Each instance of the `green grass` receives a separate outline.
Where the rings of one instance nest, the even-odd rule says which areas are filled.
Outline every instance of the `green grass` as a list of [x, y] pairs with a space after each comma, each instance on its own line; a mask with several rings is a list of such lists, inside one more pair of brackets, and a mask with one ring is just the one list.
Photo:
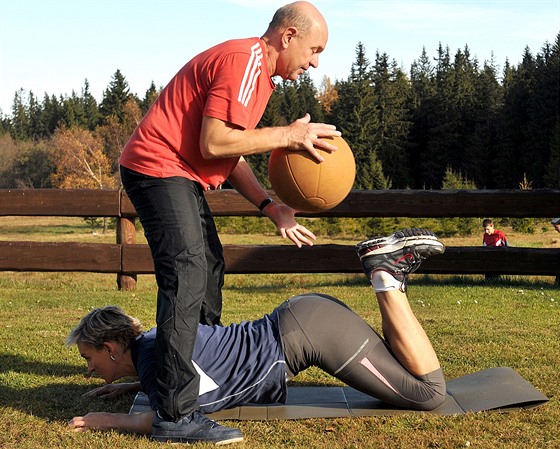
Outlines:
[[[488, 412], [449, 417], [414, 414], [390, 417], [230, 423], [241, 427], [245, 436], [244, 448], [310, 448], [333, 449], [370, 448], [559, 448], [560, 340], [560, 292], [552, 277], [505, 277], [487, 284], [481, 276], [428, 276], [413, 275], [409, 291], [411, 304], [432, 340], [448, 379], [496, 366], [510, 366], [551, 399], [547, 404], [539, 408], [504, 414]], [[139, 276], [137, 290], [133, 292], [117, 291], [116, 275], [79, 273], [0, 273], [0, 448], [5, 449], [49, 448], [140, 449], [168, 447], [144, 437], [108, 432], [73, 433], [67, 430], [65, 423], [74, 416], [96, 411], [127, 412], [131, 404], [132, 396], [109, 402], [83, 398], [83, 394], [103, 381], [90, 376], [76, 349], [64, 347], [65, 336], [90, 308], [116, 303], [150, 327], [154, 325], [156, 288], [153, 276]], [[373, 326], [379, 328], [379, 314], [370, 288], [361, 275], [228, 275], [224, 289], [224, 323], [258, 318], [292, 295], [313, 290], [342, 298]], [[115, 243], [115, 234], [92, 234], [90, 226], [81, 219], [67, 218], [0, 217], [0, 240], [66, 241]], [[532, 236], [506, 232], [516, 246], [560, 247], [560, 235], [547, 228]], [[272, 235], [221, 235], [224, 244], [279, 244], [280, 238]], [[312, 367], [295, 378], [298, 383], [337, 385], [337, 380]], [[480, 245], [481, 235], [463, 239], [443, 239], [450, 246]], [[353, 244], [353, 241], [320, 237], [319, 243]]]
[[[560, 420], [559, 387], [559, 366], [560, 292], [551, 281], [508, 279], [489, 285], [476, 278], [436, 278], [417, 275], [412, 278], [409, 293], [412, 306], [432, 339], [448, 379], [495, 366], [511, 366], [552, 400], [538, 409], [502, 414], [487, 412], [451, 417], [443, 417], [414, 414], [392, 417], [237, 423], [245, 434], [245, 448], [461, 448], [465, 447], [500, 448], [523, 447], [559, 448], [557, 424]], [[155, 448], [163, 446], [144, 437], [108, 432], [71, 433], [66, 428], [67, 421], [74, 416], [101, 410], [127, 412], [133, 397], [111, 402], [82, 398], [82, 394], [102, 382], [87, 374], [83, 361], [75, 349], [63, 346], [67, 333], [89, 309], [108, 304], [118, 304], [131, 314], [140, 318], [147, 328], [154, 324], [156, 290], [152, 276], [140, 276], [136, 292], [117, 291], [114, 275], [75, 273], [4, 273], [0, 277], [0, 447], [7, 449], [44, 448]], [[309, 291], [321, 291], [343, 299], [375, 327], [379, 327], [379, 315], [369, 287], [360, 275], [267, 275], [251, 276], [229, 275], [224, 290], [224, 322], [257, 318], [291, 295]], [[310, 369], [296, 377], [296, 381], [305, 384], [337, 384], [336, 380], [316, 369]]]

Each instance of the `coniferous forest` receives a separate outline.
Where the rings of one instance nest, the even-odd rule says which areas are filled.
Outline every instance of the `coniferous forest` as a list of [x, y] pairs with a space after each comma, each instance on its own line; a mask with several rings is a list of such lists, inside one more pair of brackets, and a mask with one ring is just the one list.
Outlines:
[[[546, 42], [535, 55], [526, 47], [517, 66], [505, 61], [500, 67], [496, 61], [479, 61], [471, 55], [468, 46], [453, 52], [441, 45], [432, 56], [424, 49], [407, 72], [385, 53], [367, 54], [364, 46], [358, 42], [348, 79], [332, 81], [327, 77], [316, 87], [307, 73], [296, 82], [279, 81], [259, 126], [286, 125], [309, 112], [314, 122], [322, 121], [336, 125], [353, 150], [357, 164], [356, 189], [444, 189], [451, 178], [461, 183], [450, 187], [487, 189], [560, 188], [560, 32], [553, 43]], [[119, 186], [117, 161], [121, 149], [136, 125], [159, 92], [153, 82], [142, 96], [131, 93], [124, 74], [117, 70], [98, 103], [90, 91], [87, 79], [80, 93], [37, 96], [23, 88], [15, 93], [10, 115], [0, 113], [0, 188], [115, 188]], [[260, 181], [267, 187], [267, 154], [248, 157]]]

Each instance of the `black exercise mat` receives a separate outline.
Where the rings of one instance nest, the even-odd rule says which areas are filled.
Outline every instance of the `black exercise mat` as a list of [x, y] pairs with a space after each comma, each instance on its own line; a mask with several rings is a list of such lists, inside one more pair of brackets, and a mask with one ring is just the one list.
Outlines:
[[[247, 405], [221, 411], [208, 415], [211, 419], [222, 420], [275, 420], [371, 416], [382, 416], [420, 412], [392, 406], [349, 387], [289, 387], [287, 404]], [[499, 367], [484, 370], [447, 381], [447, 396], [445, 402], [437, 408], [426, 413], [442, 415], [450, 415], [489, 410], [504, 412], [540, 406], [549, 400], [545, 396], [511, 368]], [[146, 394], [138, 392], [129, 413], [143, 412], [150, 409]]]

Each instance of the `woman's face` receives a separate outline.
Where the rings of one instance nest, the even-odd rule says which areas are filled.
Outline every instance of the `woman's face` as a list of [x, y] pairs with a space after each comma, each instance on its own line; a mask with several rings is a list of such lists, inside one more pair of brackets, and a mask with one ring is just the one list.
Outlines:
[[100, 349], [98, 349], [88, 344], [82, 343], [78, 343], [77, 346], [81, 356], [86, 360], [88, 372], [97, 374], [100, 377], [107, 383], [111, 383], [117, 379], [116, 373], [117, 373], [118, 364], [116, 360], [111, 359], [112, 352], [111, 351], [111, 347], [107, 345]]

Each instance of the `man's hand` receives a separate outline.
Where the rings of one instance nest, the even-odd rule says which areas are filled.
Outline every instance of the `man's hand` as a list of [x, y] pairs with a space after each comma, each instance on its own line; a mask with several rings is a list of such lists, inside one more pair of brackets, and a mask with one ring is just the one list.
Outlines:
[[277, 202], [273, 202], [262, 211], [274, 222], [282, 237], [283, 238], [288, 238], [291, 240], [300, 248], [304, 245], [313, 246], [313, 241], [316, 240], [316, 236], [309, 230], [305, 227], [297, 223], [295, 216], [296, 211], [288, 206]]
[[322, 123], [310, 123], [311, 118], [308, 113], [302, 118], [297, 120], [288, 126], [288, 148], [295, 150], [307, 150], [313, 158], [322, 163], [324, 160], [317, 148], [330, 152], [335, 152], [338, 148], [319, 137], [328, 137], [341, 136], [341, 132], [336, 130], [336, 126]]

